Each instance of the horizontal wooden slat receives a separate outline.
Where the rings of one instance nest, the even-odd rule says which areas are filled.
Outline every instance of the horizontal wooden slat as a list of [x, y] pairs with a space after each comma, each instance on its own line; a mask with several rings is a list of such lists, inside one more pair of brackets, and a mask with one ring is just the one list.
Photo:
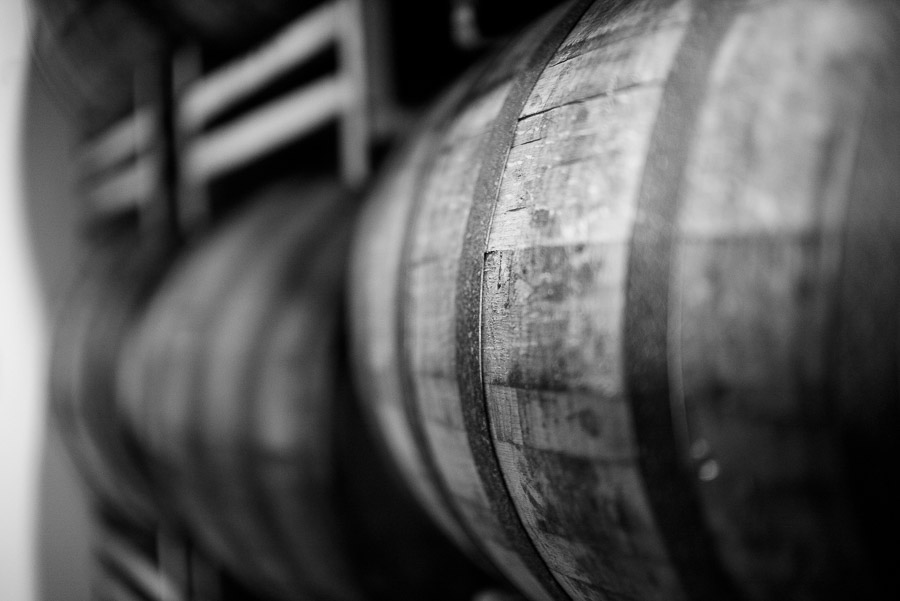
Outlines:
[[189, 131], [198, 129], [202, 124], [298, 64], [309, 58], [335, 40], [338, 26], [339, 3], [328, 3], [299, 18], [259, 49], [209, 75], [188, 88], [179, 110], [180, 125]]
[[100, 213], [108, 213], [120, 211], [144, 205], [147, 201], [156, 183], [156, 172], [152, 161], [148, 159], [141, 159], [121, 169], [85, 191], [90, 210]]
[[313, 129], [341, 113], [352, 96], [352, 85], [343, 77], [329, 76], [269, 104], [229, 125], [198, 139], [186, 153], [184, 175], [187, 180], [194, 183], [210, 179], [227, 170], [241, 165]]
[[87, 142], [84, 146], [76, 152], [76, 159], [78, 171], [85, 180], [93, 175], [110, 168], [147, 149], [153, 139], [153, 127], [154, 115], [152, 110], [148, 108], [142, 108], [137, 110], [124, 119], [118, 122], [96, 138]]

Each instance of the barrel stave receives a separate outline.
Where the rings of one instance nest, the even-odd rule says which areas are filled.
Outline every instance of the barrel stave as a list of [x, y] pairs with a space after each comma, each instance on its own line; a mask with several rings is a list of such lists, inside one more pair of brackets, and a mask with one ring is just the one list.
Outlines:
[[[630, 6], [611, 18], [597, 3], [582, 20], [593, 28], [576, 28], [544, 72], [523, 111], [504, 172], [487, 246], [482, 293], [483, 313], [482, 338], [484, 378], [493, 436], [505, 477], [530, 536], [568, 594], [574, 598], [677, 598], [680, 588], [644, 493], [630, 409], [624, 392], [621, 330], [629, 243], [648, 140], [661, 99], [662, 85], [691, 13], [685, 4]], [[505, 438], [499, 426], [502, 414], [512, 414], [521, 440]]]
[[413, 198], [419, 163], [425, 160], [433, 137], [423, 134], [422, 139], [410, 148], [395, 165], [411, 165], [407, 170], [394, 169], [395, 177], [382, 179], [371, 193], [355, 235], [357, 240], [356, 249], [366, 249], [355, 256], [351, 264], [351, 281], [365, 282], [365, 288], [372, 293], [368, 298], [355, 294], [349, 295], [351, 327], [366, 344], [355, 344], [355, 377], [359, 391], [372, 390], [375, 397], [384, 400], [378, 406], [366, 405], [367, 416], [378, 430], [390, 434], [381, 438], [388, 454], [393, 458], [418, 500], [459, 547], [472, 554], [476, 553], [473, 543], [441, 496], [438, 483], [432, 479], [423, 452], [418, 446], [413, 426], [407, 418], [407, 409], [404, 403], [404, 380], [397, 369], [398, 355], [395, 345], [398, 315], [397, 287], [385, 283], [396, 282], [399, 276], [403, 246], [401, 241], [412, 208], [409, 202], [396, 202]]
[[419, 212], [410, 228], [411, 232], [429, 232], [428, 236], [414, 236], [411, 240], [403, 293], [407, 295], [407, 338], [403, 341], [424, 431], [440, 474], [446, 481], [460, 512], [474, 530], [486, 539], [487, 551], [506, 562], [507, 575], [531, 590], [540, 591], [541, 585], [532, 579], [494, 517], [469, 447], [468, 435], [464, 423], [462, 402], [456, 380], [454, 300], [458, 258], [470, 200], [478, 172], [479, 149], [491, 131], [487, 126], [500, 108], [506, 91], [506, 86], [493, 88], [472, 104], [471, 109], [463, 110], [446, 130], [446, 141], [421, 187]]

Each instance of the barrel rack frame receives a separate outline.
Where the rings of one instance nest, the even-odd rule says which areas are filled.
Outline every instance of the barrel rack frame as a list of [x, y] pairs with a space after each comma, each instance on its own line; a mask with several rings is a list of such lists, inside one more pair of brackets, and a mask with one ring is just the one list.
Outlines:
[[[152, 241], [194, 238], [210, 226], [212, 208], [207, 188], [213, 180], [307, 136], [327, 123], [338, 121], [338, 176], [349, 189], [364, 185], [370, 174], [369, 154], [372, 138], [389, 135], [396, 128], [397, 114], [387, 89], [384, 26], [378, 17], [379, 3], [368, 0], [327, 0], [294, 20], [257, 46], [207, 74], [203, 72], [199, 46], [187, 44], [147, 64], [134, 74], [134, 111], [81, 144], [73, 152], [78, 193], [88, 225], [125, 213], [136, 212], [140, 238]], [[163, 526], [155, 532], [155, 557], [150, 557], [132, 538], [101, 518], [94, 545], [94, 554], [101, 572], [118, 575], [94, 583], [94, 594], [101, 599], [152, 599], [160, 601], [215, 601], [222, 597], [219, 567], [200, 555], [182, 535]], [[303, 65], [331, 46], [337, 51], [337, 69], [253, 108], [216, 127], [208, 124], [269, 84]]]
[[[393, 128], [382, 59], [384, 35], [375, 13], [379, 4], [357, 0], [330, 0], [309, 10], [254, 48], [210, 72], [203, 73], [198, 45], [184, 45], [158, 60], [143, 66], [134, 79], [134, 111], [76, 148], [74, 160], [79, 181], [78, 188], [90, 219], [137, 209], [143, 231], [154, 231], [167, 222], [183, 235], [206, 227], [211, 214], [206, 190], [210, 181], [306, 136], [328, 122], [337, 121], [339, 128], [339, 176], [348, 187], [359, 187], [369, 176], [369, 147], [373, 135], [384, 134]], [[280, 77], [301, 66], [329, 47], [337, 49], [337, 70], [298, 87], [217, 126], [207, 127], [213, 120]]]

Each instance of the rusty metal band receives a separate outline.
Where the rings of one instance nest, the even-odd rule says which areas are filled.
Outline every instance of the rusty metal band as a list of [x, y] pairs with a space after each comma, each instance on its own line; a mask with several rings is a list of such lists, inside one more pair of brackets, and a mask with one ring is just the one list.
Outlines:
[[637, 205], [637, 217], [629, 251], [624, 322], [624, 366], [627, 391], [631, 405], [645, 489], [658, 526], [688, 598], [700, 601], [723, 601], [737, 598], [736, 590], [720, 562], [700, 502], [695, 476], [685, 462], [684, 415], [675, 414], [669, 378], [668, 302], [673, 252], [677, 241], [677, 228], [686, 165], [717, 49], [730, 28], [743, 3], [739, 0], [703, 0], [696, 5], [662, 93], [659, 112], [651, 138]]
[[[572, 4], [532, 52], [513, 81], [490, 133], [480, 151], [481, 165], [477, 176], [471, 209], [468, 216], [458, 267], [455, 304], [456, 316], [456, 361], [457, 377], [469, 447], [493, 513], [497, 517], [507, 541], [550, 597], [556, 600], [568, 600], [568, 596], [541, 556], [523, 523], [504, 477], [491, 433], [490, 415], [483, 383], [481, 336], [482, 324], [481, 316], [483, 276], [488, 237], [502, 179], [521, 113], [531, 93], [547, 65], [593, 1], [579, 0]], [[610, 7], [611, 12], [620, 3], [613, 2]]]

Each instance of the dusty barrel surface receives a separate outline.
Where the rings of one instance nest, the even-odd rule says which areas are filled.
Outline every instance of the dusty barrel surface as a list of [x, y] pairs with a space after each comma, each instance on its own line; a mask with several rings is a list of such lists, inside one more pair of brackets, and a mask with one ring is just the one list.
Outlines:
[[95, 245], [88, 261], [66, 300], [55, 325], [50, 365], [49, 396], [54, 424], [58, 427], [84, 479], [102, 504], [141, 524], [154, 524], [159, 518], [159, 508], [144, 461], [126, 427], [116, 395], [116, 371], [119, 353], [169, 263], [171, 253], [161, 247], [140, 246], [128, 235], [116, 235]]
[[37, 69], [57, 104], [73, 116], [88, 133], [92, 133], [121, 117], [133, 106], [139, 70], [151, 69], [154, 61], [159, 61], [166, 44], [162, 30], [150, 14], [124, 0], [32, 0], [35, 18], [32, 30], [32, 50]]
[[416, 494], [462, 546], [490, 559], [532, 599], [828, 599], [860, 594], [890, 597], [889, 569], [896, 561], [896, 467], [900, 341], [900, 209], [900, 91], [898, 13], [890, 1], [581, 2], [552, 17], [451, 92], [378, 182], [357, 232], [349, 294], [357, 372], [371, 413]]
[[276, 598], [292, 599], [299, 595], [330, 599], [411, 598], [427, 592], [442, 598], [463, 598], [473, 584], [474, 571], [406, 497], [368, 438], [343, 382], [348, 378], [340, 360], [341, 289], [353, 198], [335, 184], [279, 186], [187, 253], [155, 299], [121, 360], [119, 384], [131, 426], [167, 499], [199, 544], [246, 581]]

